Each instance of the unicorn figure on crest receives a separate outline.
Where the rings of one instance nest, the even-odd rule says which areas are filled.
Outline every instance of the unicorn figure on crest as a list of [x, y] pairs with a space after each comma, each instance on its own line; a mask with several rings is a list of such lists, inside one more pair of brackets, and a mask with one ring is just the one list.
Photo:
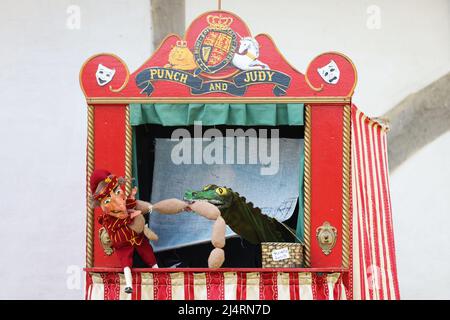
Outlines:
[[231, 63], [236, 67], [242, 70], [270, 70], [268, 65], [258, 60], [259, 54], [259, 44], [254, 38], [250, 37], [243, 37], [240, 41], [240, 45], [237, 53], [235, 53]]

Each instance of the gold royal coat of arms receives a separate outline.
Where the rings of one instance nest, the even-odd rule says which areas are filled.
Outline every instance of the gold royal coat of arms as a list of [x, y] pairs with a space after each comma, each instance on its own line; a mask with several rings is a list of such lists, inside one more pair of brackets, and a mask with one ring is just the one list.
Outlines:
[[231, 62], [237, 46], [237, 35], [230, 27], [234, 18], [211, 15], [207, 15], [207, 21], [209, 26], [204, 29], [200, 34], [195, 43], [194, 50], [194, 57], [198, 67], [194, 72], [195, 76], [203, 72], [210, 74], [216, 73]]

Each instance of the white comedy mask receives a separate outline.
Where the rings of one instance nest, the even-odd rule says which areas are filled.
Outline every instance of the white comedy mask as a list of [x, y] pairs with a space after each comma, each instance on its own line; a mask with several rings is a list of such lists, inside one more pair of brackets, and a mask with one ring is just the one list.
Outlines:
[[101, 64], [99, 64], [96, 73], [96, 79], [99, 86], [103, 86], [107, 84], [112, 81], [113, 78], [115, 73], [115, 69], [111, 69]]

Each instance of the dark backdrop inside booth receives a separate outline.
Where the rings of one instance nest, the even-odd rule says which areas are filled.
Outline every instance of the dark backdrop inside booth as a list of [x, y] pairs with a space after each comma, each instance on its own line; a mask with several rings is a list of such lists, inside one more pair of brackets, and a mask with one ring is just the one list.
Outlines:
[[[189, 131], [194, 137], [194, 126], [173, 127], [151, 124], [144, 124], [135, 127], [136, 157], [135, 162], [139, 192], [139, 198], [146, 201], [150, 201], [152, 192], [152, 187], [155, 156], [155, 139], [160, 138], [170, 139], [174, 129], [183, 128]], [[167, 250], [156, 253], [158, 264], [162, 267], [168, 267], [172, 266], [181, 267], [207, 267], [207, 260], [210, 252], [214, 248], [210, 242], [209, 242]], [[260, 245], [253, 245], [247, 241], [238, 237], [232, 237], [226, 240], [225, 253], [226, 259], [223, 267], [235, 267], [246, 268], [261, 267], [261, 250]], [[279, 138], [304, 139], [304, 133], [303, 126], [277, 126], [279, 133]], [[295, 230], [297, 226], [299, 211], [299, 203], [297, 203], [294, 213], [285, 223]], [[245, 131], [250, 127], [237, 126], [217, 125], [213, 128], [220, 130], [225, 137], [225, 129], [236, 129], [240, 128]], [[251, 126], [259, 133], [259, 129], [267, 129], [269, 133], [273, 126]], [[136, 266], [144, 266], [140, 260], [138, 255], [135, 255], [136, 262]], [[211, 127], [205, 126], [205, 130]]]

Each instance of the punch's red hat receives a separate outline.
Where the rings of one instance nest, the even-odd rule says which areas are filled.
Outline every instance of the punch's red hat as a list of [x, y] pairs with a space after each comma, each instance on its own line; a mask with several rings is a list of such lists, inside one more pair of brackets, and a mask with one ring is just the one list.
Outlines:
[[90, 180], [90, 185], [91, 193], [94, 194], [100, 182], [105, 180], [110, 174], [111, 176], [111, 172], [108, 171], [103, 169], [95, 169], [91, 175]]
[[[90, 187], [92, 195], [95, 200], [101, 200], [106, 196], [110, 194], [111, 190], [118, 184], [119, 178], [108, 171], [103, 169], [96, 169], [92, 174], [90, 180]], [[107, 184], [103, 189], [96, 193], [96, 190], [100, 182], [105, 181]]]

